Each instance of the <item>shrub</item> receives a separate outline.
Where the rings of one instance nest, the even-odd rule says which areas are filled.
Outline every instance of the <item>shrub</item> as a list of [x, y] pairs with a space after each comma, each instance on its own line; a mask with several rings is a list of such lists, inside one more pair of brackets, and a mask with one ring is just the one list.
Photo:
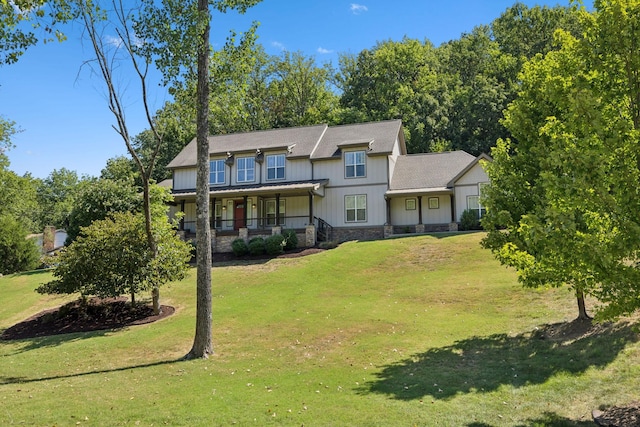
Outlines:
[[284, 252], [285, 238], [281, 234], [277, 234], [269, 237], [265, 240], [265, 245], [267, 254], [272, 255], [276, 255], [280, 254]]
[[460, 230], [477, 230], [481, 229], [481, 227], [477, 210], [467, 209], [461, 214], [460, 225]]
[[189, 244], [180, 240], [173, 227], [167, 220], [166, 214], [152, 218], [152, 230], [157, 246], [157, 254], [150, 252], [145, 229], [144, 215], [118, 212], [106, 219], [94, 221], [90, 226], [82, 228], [81, 233], [72, 244], [59, 253], [53, 275], [55, 279], [36, 288], [39, 293], [95, 295], [101, 297], [116, 297], [127, 293], [131, 295], [133, 304], [135, 294], [184, 277], [191, 254]]
[[237, 238], [231, 243], [233, 253], [237, 256], [242, 256], [248, 253], [249, 249], [247, 243], [241, 238]]
[[261, 255], [265, 253], [265, 240], [261, 237], [254, 237], [249, 241], [248, 246], [248, 250], [251, 255]]
[[285, 240], [285, 244], [284, 249], [286, 251], [296, 249], [298, 245], [298, 238], [296, 233], [295, 230], [284, 230], [283, 235]]

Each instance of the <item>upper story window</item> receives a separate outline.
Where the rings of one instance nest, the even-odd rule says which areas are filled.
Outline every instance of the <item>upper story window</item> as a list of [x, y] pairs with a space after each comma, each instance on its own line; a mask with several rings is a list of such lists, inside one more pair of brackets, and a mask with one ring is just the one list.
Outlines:
[[251, 182], [255, 181], [255, 157], [242, 157], [237, 159], [237, 182]]
[[209, 184], [225, 184], [225, 165], [224, 160], [211, 160], [210, 163], [210, 175]]
[[352, 152], [345, 152], [345, 177], [348, 178], [366, 177], [366, 158], [365, 151], [354, 151]]
[[276, 155], [270, 155], [266, 156], [267, 172], [267, 180], [279, 180], [285, 178], [285, 154], [278, 154]]

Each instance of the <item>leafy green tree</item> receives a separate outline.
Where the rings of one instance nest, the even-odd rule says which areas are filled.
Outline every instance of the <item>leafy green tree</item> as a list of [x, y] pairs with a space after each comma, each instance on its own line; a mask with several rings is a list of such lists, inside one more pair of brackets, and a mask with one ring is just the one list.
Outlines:
[[316, 67], [314, 57], [305, 57], [301, 52], [284, 52], [281, 57], [272, 57], [271, 62], [272, 73], [274, 77], [268, 86], [272, 101], [270, 106], [274, 116], [274, 122], [272, 127], [288, 127], [317, 124], [323, 122], [334, 122], [331, 118], [338, 106], [338, 98], [329, 87], [330, 77], [333, 71], [330, 67]]
[[36, 198], [36, 189], [39, 181], [28, 174], [21, 177], [9, 169], [10, 163], [7, 156], [0, 152], [0, 214], [7, 214], [18, 220], [23, 228], [30, 232], [41, 232], [42, 230], [38, 218], [38, 204]]
[[137, 189], [133, 184], [120, 181], [115, 181], [107, 179], [94, 179], [86, 179], [80, 184], [70, 212], [68, 217], [67, 232], [67, 243], [71, 243], [81, 234], [83, 227], [89, 226], [92, 222], [105, 219], [111, 214], [117, 212], [141, 212], [142, 201]]
[[170, 281], [183, 279], [190, 256], [190, 246], [179, 238], [175, 230], [175, 225], [168, 222], [167, 210], [161, 198], [154, 209], [152, 229], [158, 246], [156, 255], [149, 249], [145, 228], [145, 217], [142, 213], [116, 212], [107, 218], [95, 221], [87, 227], [83, 228], [80, 236], [57, 257], [57, 265], [53, 273], [55, 279], [37, 288], [38, 293], [57, 294], [68, 294], [79, 293], [83, 296], [116, 297], [128, 293], [135, 305], [135, 295], [143, 291], [157, 288]]
[[34, 239], [27, 239], [28, 232], [22, 223], [13, 216], [7, 213], [0, 213], [0, 274], [9, 274], [22, 271], [30, 270], [36, 267], [40, 256], [40, 252], [36, 244]]
[[0, 116], [0, 153], [4, 152], [5, 150], [14, 147], [11, 141], [11, 137], [20, 131], [17, 127], [15, 122]]
[[49, 225], [59, 228], [65, 228], [68, 224], [69, 216], [73, 207], [76, 194], [80, 181], [76, 172], [64, 168], [54, 170], [44, 179], [38, 184], [36, 192], [40, 215], [39, 216], [39, 222], [40, 228]]
[[342, 93], [339, 104], [345, 109], [341, 113], [343, 122], [372, 121], [401, 118], [405, 129], [407, 140], [407, 150], [411, 153], [427, 151], [431, 142], [439, 139], [448, 122], [448, 113], [451, 101], [447, 87], [449, 83], [446, 76], [440, 73], [440, 63], [435, 49], [431, 43], [406, 38], [399, 42], [387, 41], [377, 44], [373, 49], [361, 51], [357, 56], [343, 54], [340, 58], [340, 68], [336, 82]]
[[603, 304], [595, 314], [603, 319], [634, 312], [640, 304], [640, 271], [637, 265], [640, 253], [640, 197], [637, 190], [640, 186], [640, 153], [637, 146], [640, 129], [640, 51], [634, 48], [640, 35], [640, 0], [595, 0], [595, 14], [581, 12], [581, 22], [585, 31], [585, 37], [578, 39], [565, 32], [559, 34], [560, 49], [535, 58], [523, 67], [521, 92], [505, 114], [505, 124], [517, 141], [501, 141], [493, 152], [494, 162], [487, 167], [491, 182], [484, 198], [487, 214], [483, 219], [483, 226], [490, 230], [484, 242], [502, 263], [516, 268], [522, 283], [527, 286], [570, 286], [576, 292], [580, 317], [587, 317], [583, 295], [593, 295]]
[[118, 156], [107, 160], [105, 167], [101, 170], [100, 179], [105, 179], [125, 183], [130, 186], [141, 180], [138, 168], [136, 166], [134, 161], [124, 156]]
[[[52, 1], [42, 0], [31, 0], [27, 1], [0, 1], [0, 64], [10, 64], [15, 63], [28, 47], [34, 45], [40, 40], [46, 43], [54, 40], [63, 41], [67, 37], [56, 27], [61, 23], [67, 22], [73, 18], [69, 2], [65, 0], [56, 0]], [[26, 21], [30, 24], [25, 25]]]
[[474, 155], [489, 153], [491, 148], [499, 138], [506, 138], [510, 135], [500, 121], [503, 117], [503, 111], [515, 95], [515, 79], [518, 64], [512, 56], [502, 53], [497, 42], [492, 40], [489, 26], [478, 26], [469, 34], [464, 34], [457, 40], [452, 41], [439, 47], [438, 51], [442, 64], [442, 73], [448, 76], [450, 83], [448, 88], [451, 100], [447, 126], [439, 138], [450, 142], [450, 149], [462, 149]]

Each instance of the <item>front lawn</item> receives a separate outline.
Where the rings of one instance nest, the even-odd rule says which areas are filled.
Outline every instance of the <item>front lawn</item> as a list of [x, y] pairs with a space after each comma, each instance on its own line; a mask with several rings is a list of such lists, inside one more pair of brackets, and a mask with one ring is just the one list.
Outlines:
[[[421, 236], [373, 242], [350, 242], [331, 250], [299, 258], [260, 260], [219, 265], [213, 269], [214, 356], [206, 360], [180, 361], [192, 345], [195, 322], [195, 270], [184, 280], [161, 289], [162, 304], [174, 306], [176, 314], [157, 322], [123, 329], [62, 335], [14, 341], [0, 341], [0, 425], [142, 425], [194, 425], [416, 426], [520, 426], [543, 425], [591, 426], [591, 410], [606, 405], [624, 404], [639, 398], [640, 345], [630, 324], [623, 322], [586, 331], [577, 324], [568, 324], [578, 313], [569, 290], [523, 290], [512, 271], [500, 266], [479, 244], [482, 233], [447, 236]], [[0, 278], [0, 331], [44, 309], [59, 306], [70, 299], [38, 295], [32, 290], [51, 277], [47, 271]]]

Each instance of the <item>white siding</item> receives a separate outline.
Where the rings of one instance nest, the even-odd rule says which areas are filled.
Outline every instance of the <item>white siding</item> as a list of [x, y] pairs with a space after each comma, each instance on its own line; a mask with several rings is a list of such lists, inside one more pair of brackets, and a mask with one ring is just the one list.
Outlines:
[[345, 178], [345, 171], [344, 156], [340, 158], [318, 161], [314, 162], [314, 178], [319, 179], [330, 178], [330, 186], [357, 186], [367, 184], [378, 184], [383, 183], [388, 186], [387, 172], [388, 162], [388, 156], [366, 156], [366, 176], [361, 178]]
[[462, 185], [476, 184], [480, 182], [489, 182], [488, 176], [481, 166], [480, 161], [474, 165], [474, 166], [455, 182], [455, 186]]
[[[422, 196], [422, 214], [423, 224], [429, 225], [432, 224], [446, 224], [451, 222], [451, 196], [445, 193], [444, 195]], [[418, 197], [400, 197], [391, 199], [391, 220], [394, 225], [415, 225], [419, 223]], [[406, 210], [406, 199], [414, 199], [416, 203], [416, 210]], [[436, 209], [429, 209], [429, 198], [437, 198], [439, 207]]]
[[[332, 226], [337, 227], [382, 226], [386, 221], [386, 203], [384, 198], [384, 194], [387, 188], [385, 183], [384, 185], [365, 185], [354, 187], [327, 187], [325, 197], [315, 197], [315, 216], [327, 221]], [[345, 195], [367, 195], [366, 218], [366, 222], [346, 222], [345, 203]]]
[[180, 190], [195, 189], [196, 185], [196, 168], [190, 169], [180, 169], [174, 170], [173, 179], [173, 190]]
[[479, 183], [488, 183], [489, 179], [486, 173], [483, 169], [480, 163], [477, 163], [466, 173], [455, 182], [455, 208], [456, 221], [459, 221], [463, 211], [467, 209], [467, 196], [474, 196], [479, 195]]

